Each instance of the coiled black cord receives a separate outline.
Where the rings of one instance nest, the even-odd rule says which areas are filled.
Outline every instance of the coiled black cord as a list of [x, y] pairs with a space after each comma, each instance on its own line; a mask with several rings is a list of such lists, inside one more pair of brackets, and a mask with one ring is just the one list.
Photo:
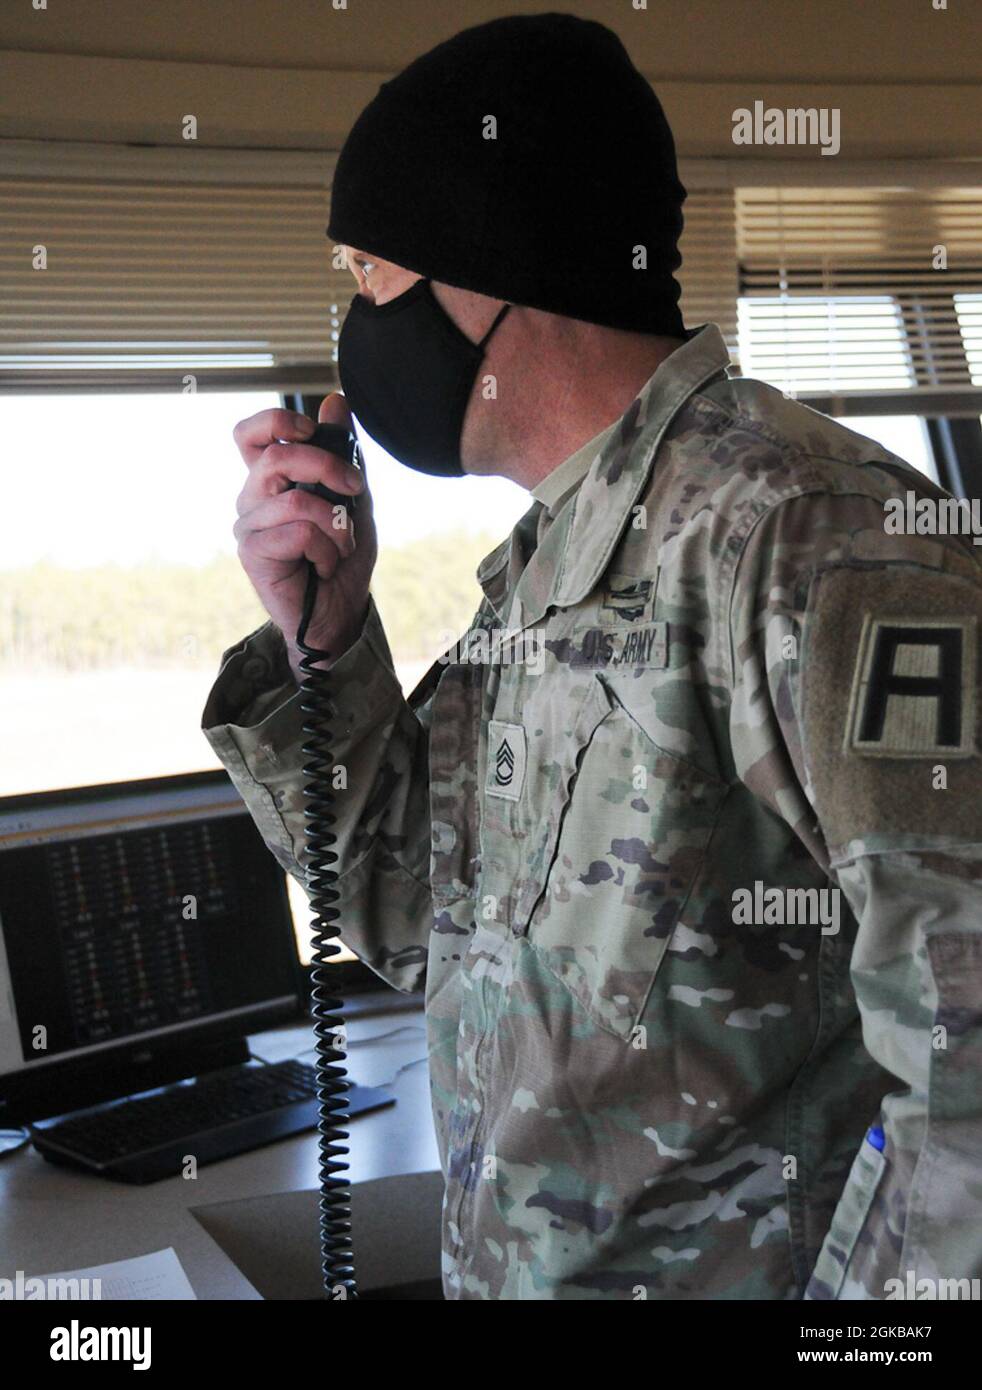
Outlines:
[[[315, 663], [331, 659], [331, 654], [307, 644], [306, 637], [316, 604], [318, 577], [314, 563], [308, 560], [304, 602], [295, 644], [301, 653], [301, 711], [306, 718], [301, 728], [308, 740], [303, 744], [304, 808], [307, 889], [312, 915], [312, 958], [310, 1010], [316, 1039], [320, 1177], [320, 1228], [323, 1284], [332, 1300], [357, 1297], [352, 1244], [350, 1182], [347, 1173], [347, 1077], [342, 1001], [330, 990], [329, 971], [337, 975], [338, 967], [329, 963], [339, 952], [338, 899], [333, 806], [330, 720], [335, 713], [330, 700], [330, 676]], [[360, 469], [360, 454], [356, 437], [343, 426], [320, 422], [305, 443], [337, 455]], [[344, 509], [350, 520], [356, 497], [335, 492], [322, 484], [287, 480], [287, 489], [298, 488]]]
[[328, 653], [307, 645], [306, 636], [316, 601], [318, 578], [315, 566], [309, 561], [303, 609], [296, 644], [302, 655], [301, 710], [306, 717], [301, 729], [308, 738], [302, 747], [305, 803], [306, 873], [312, 921], [311, 1013], [317, 1045], [316, 1074], [319, 1108], [321, 1266], [325, 1289], [331, 1299], [357, 1297], [352, 1247], [350, 1181], [347, 1175], [347, 1089], [342, 1001], [332, 994], [328, 974], [331, 959], [339, 953], [338, 899], [333, 806], [330, 720], [334, 713], [329, 696], [330, 674], [313, 664], [330, 657]]

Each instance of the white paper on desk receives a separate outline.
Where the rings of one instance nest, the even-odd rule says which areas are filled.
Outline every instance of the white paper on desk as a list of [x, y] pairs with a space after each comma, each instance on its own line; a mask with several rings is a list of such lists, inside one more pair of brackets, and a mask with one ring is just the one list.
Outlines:
[[196, 1295], [174, 1249], [170, 1247], [141, 1256], [76, 1270], [41, 1276], [46, 1279], [99, 1279], [101, 1283], [101, 1301], [196, 1300]]

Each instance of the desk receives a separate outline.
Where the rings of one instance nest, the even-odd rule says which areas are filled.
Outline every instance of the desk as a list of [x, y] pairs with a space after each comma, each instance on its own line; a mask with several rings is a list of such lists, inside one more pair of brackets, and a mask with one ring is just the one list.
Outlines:
[[[30, 1145], [0, 1160], [0, 1277], [12, 1277], [16, 1269], [39, 1274], [89, 1266], [173, 1246], [199, 1299], [312, 1298], [319, 1296], [318, 1137], [315, 1130], [199, 1169], [195, 1180], [176, 1177], [142, 1187], [118, 1183], [47, 1163]], [[396, 1076], [400, 1067], [426, 1057], [422, 1007], [406, 1012], [352, 1016], [347, 1024], [351, 1078], [368, 1086], [391, 1082], [397, 1104], [350, 1122], [350, 1177], [359, 1281], [367, 1288], [438, 1276], [440, 1179], [425, 1060]], [[250, 1038], [251, 1051], [270, 1062], [300, 1055], [313, 1062], [313, 1033], [307, 1025], [274, 1030]], [[358, 999], [359, 1010], [392, 998], [383, 993]]]

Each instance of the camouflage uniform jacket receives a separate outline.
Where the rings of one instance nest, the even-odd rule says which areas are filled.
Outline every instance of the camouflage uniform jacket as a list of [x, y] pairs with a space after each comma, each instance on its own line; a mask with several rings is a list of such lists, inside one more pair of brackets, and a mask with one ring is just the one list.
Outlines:
[[[477, 572], [485, 595], [468, 636], [404, 699], [373, 600], [360, 638], [335, 664], [334, 757], [349, 779], [338, 799], [342, 931], [351, 948], [398, 988], [426, 988], [433, 1110], [446, 1180], [443, 1226], [446, 1294], [456, 1298], [885, 1299], [897, 1280], [982, 1275], [982, 893], [982, 785], [976, 727], [982, 574], [976, 552], [964, 537], [891, 533], [888, 499], [947, 497], [897, 456], [759, 382], [732, 376], [719, 330], [706, 324], [659, 366], [552, 519], [537, 501]], [[275, 855], [302, 882], [302, 721], [280, 634], [270, 623], [226, 652], [201, 722]]]

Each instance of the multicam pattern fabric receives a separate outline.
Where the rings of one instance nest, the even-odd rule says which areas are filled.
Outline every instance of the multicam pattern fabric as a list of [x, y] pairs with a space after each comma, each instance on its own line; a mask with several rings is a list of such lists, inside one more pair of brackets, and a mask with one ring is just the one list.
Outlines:
[[[974, 1277], [982, 1273], [982, 910], [982, 788], [976, 726], [982, 574], [977, 551], [963, 538], [886, 534], [885, 499], [942, 494], [887, 450], [756, 381], [732, 377], [719, 330], [705, 325], [659, 367], [553, 518], [537, 502], [478, 570], [485, 596], [467, 641], [493, 659], [439, 663], [404, 700], [374, 603], [359, 641], [335, 663], [335, 761], [348, 769], [348, 790], [339, 794], [342, 925], [350, 947], [398, 989], [426, 988], [434, 1118], [445, 1172], [445, 1293], [465, 1299], [885, 1299], [889, 1279]], [[282, 674], [282, 638], [270, 623], [225, 653], [202, 723], [279, 862], [296, 877], [303, 839], [299, 696]], [[735, 912], [738, 894], [840, 894], [836, 930], [770, 911]], [[899, 664], [874, 679], [863, 654], [870, 621], [894, 630]], [[909, 756], [874, 756], [878, 722], [911, 749]], [[958, 752], [930, 714], [942, 705], [960, 721]], [[860, 715], [870, 744], [849, 742]], [[520, 636], [526, 658], [507, 661]]]

